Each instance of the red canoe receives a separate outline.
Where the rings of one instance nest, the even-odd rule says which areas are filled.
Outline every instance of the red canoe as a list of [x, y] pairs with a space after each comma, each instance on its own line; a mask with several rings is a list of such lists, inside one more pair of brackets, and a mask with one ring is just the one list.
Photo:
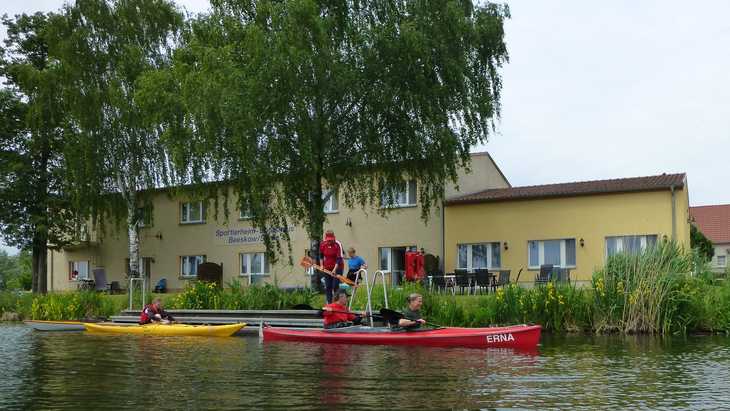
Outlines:
[[434, 329], [421, 329], [409, 331], [399, 330], [378, 327], [374, 328], [361, 326], [324, 330], [310, 330], [264, 327], [263, 332], [264, 341], [292, 341], [326, 343], [361, 344], [400, 345], [415, 345], [445, 347], [498, 348], [534, 349], [540, 341], [541, 325], [518, 325], [516, 326], [484, 328], [465, 328], [449, 327]]

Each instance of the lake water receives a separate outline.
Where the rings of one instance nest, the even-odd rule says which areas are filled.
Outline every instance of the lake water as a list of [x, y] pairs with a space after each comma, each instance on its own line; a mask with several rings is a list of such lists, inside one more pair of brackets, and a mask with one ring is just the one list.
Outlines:
[[260, 343], [256, 337], [212, 338], [161, 338], [130, 336], [97, 336], [78, 332], [40, 333], [20, 325], [0, 325], [0, 409], [437, 409], [519, 408], [538, 409], [730, 409], [730, 337], [697, 337], [662, 339], [646, 337], [546, 337], [535, 354], [509, 350], [448, 349], [417, 347], [322, 345], [299, 343]]

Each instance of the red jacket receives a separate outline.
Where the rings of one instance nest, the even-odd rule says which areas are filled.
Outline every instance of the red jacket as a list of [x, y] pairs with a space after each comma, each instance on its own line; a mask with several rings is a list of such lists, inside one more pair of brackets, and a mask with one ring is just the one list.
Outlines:
[[341, 271], [344, 269], [343, 249], [341, 243], [332, 236], [327, 238], [322, 242], [320, 244], [320, 254], [322, 258], [322, 267], [333, 272], [336, 268]]
[[326, 326], [342, 322], [354, 321], [356, 316], [353, 314], [346, 313], [349, 309], [337, 303], [332, 303], [325, 306], [335, 311], [341, 311], [337, 312], [323, 311], [324, 324], [326, 328]]

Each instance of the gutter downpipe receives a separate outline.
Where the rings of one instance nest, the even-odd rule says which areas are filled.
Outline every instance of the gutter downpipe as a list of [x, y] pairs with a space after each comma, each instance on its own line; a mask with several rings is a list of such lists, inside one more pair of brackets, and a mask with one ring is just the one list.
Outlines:
[[445, 209], [446, 205], [444, 200], [441, 207], [441, 219], [442, 217], [441, 225], [441, 257], [439, 263], [440, 268], [441, 272], [445, 272]]
[[672, 204], [671, 202], [672, 209], [671, 207], [672, 221], [672, 241], [676, 241], [676, 194], [674, 185], [671, 185], [670, 187]]

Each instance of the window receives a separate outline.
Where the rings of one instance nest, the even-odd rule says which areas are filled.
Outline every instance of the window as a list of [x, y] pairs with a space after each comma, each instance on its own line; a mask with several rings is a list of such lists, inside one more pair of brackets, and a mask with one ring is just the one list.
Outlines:
[[245, 208], [240, 209], [239, 214], [239, 219], [244, 220], [253, 218], [252, 217], [252, 216], [249, 208], [247, 207]]
[[724, 267], [726, 266], [726, 256], [724, 255], [718, 255], [717, 258], [717, 266]]
[[559, 239], [557, 240], [536, 240], [528, 241], [528, 265], [529, 269], [539, 269], [540, 265], [551, 264], [556, 267], [567, 268], [575, 268], [576, 264], [576, 244], [575, 239]]
[[[324, 191], [323, 194], [323, 199], [327, 198], [324, 204], [324, 213], [334, 213], [338, 212], [338, 192], [334, 191], [330, 196], [330, 191]], [[329, 198], [326, 197], [329, 195]]]
[[206, 258], [204, 255], [198, 255], [194, 256], [180, 256], [180, 275], [183, 277], [196, 277], [197, 273], [198, 265], [199, 265], [205, 262]]
[[240, 253], [240, 260], [241, 268], [240, 275], [248, 277], [250, 285], [263, 282], [265, 276], [269, 275], [269, 265], [265, 253]]
[[89, 261], [69, 261], [69, 280], [74, 281], [84, 280], [89, 279]]
[[634, 235], [632, 236], [614, 236], [606, 237], [606, 253], [607, 257], [620, 253], [626, 253], [637, 254], [642, 252], [649, 247], [655, 247], [657, 240], [657, 235]]
[[485, 268], [493, 269], [501, 267], [501, 255], [500, 242], [490, 242], [492, 243], [462, 244], [458, 244], [458, 268], [472, 271], [476, 269]]
[[139, 221], [139, 228], [151, 227], [153, 224], [153, 218], [152, 220], [153, 213], [153, 209], [151, 205], [148, 206], [137, 208], [138, 217]]
[[[410, 180], [396, 187], [385, 188], [381, 194], [381, 205], [384, 207], [401, 207], [416, 206], [416, 194], [417, 186], [415, 180]], [[392, 198], [389, 198], [389, 193]]]
[[181, 203], [180, 216], [180, 221], [182, 224], [205, 223], [203, 201], [199, 201], [197, 202], [189, 202]]

